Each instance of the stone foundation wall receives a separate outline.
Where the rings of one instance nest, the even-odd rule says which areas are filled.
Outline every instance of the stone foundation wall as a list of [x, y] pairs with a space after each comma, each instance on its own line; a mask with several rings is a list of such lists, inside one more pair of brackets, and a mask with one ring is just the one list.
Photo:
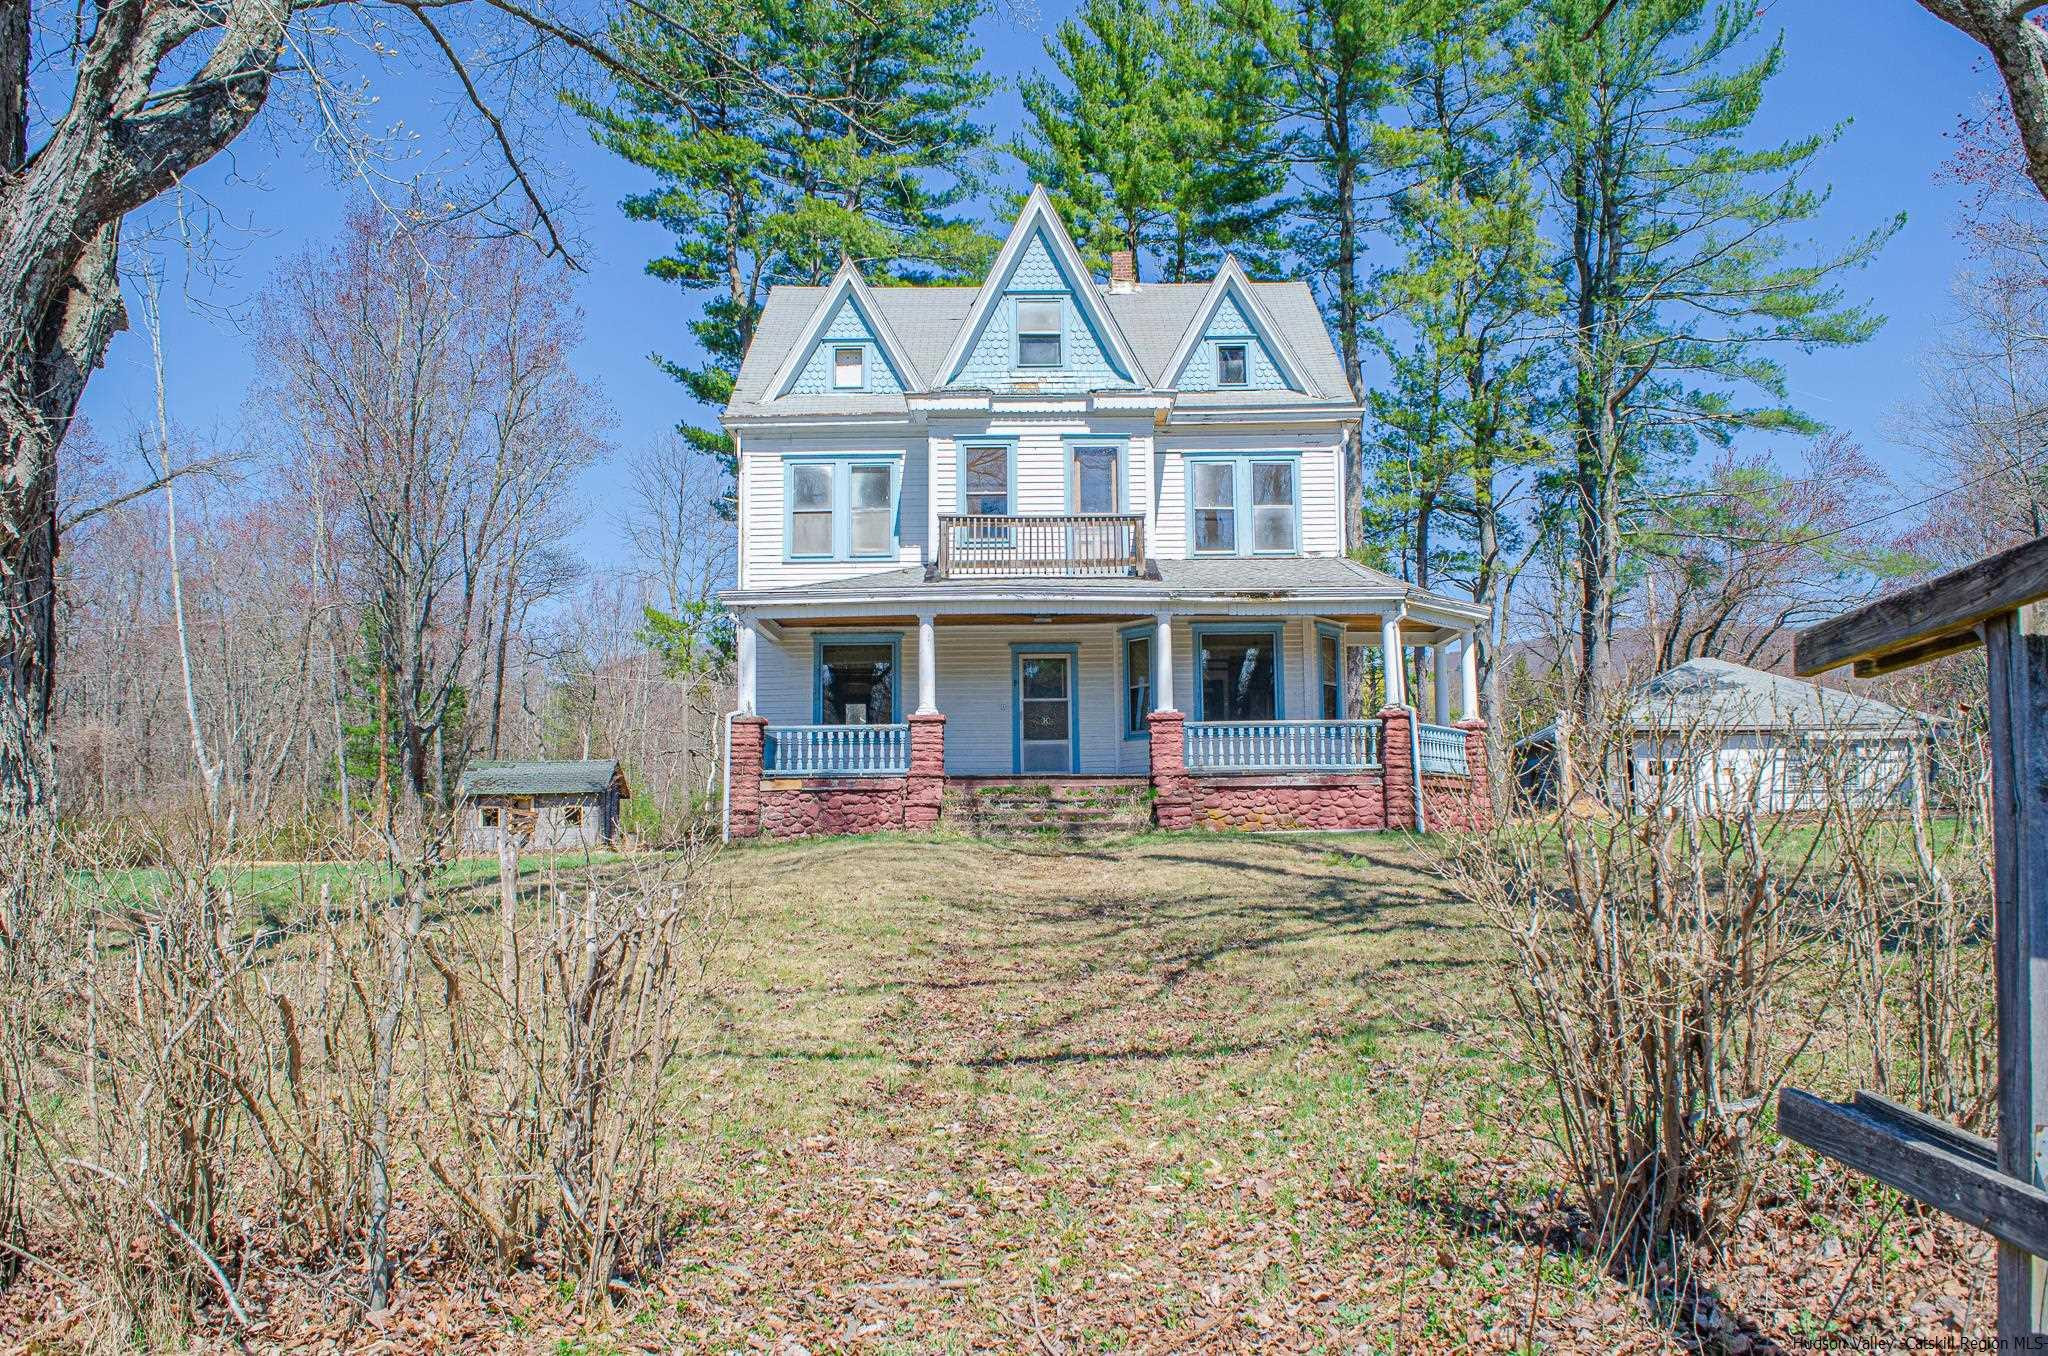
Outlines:
[[774, 838], [856, 834], [899, 829], [906, 826], [907, 787], [905, 778], [866, 778], [833, 780], [771, 779], [759, 783], [759, 835]]
[[1272, 776], [1198, 776], [1189, 778], [1193, 826], [1213, 830], [1377, 830], [1387, 827], [1382, 776], [1376, 772], [1349, 775], [1335, 774]]

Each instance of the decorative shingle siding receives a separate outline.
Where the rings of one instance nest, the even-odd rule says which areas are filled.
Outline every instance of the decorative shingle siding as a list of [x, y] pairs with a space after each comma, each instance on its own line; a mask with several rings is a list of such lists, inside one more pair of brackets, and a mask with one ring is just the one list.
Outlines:
[[813, 351], [790, 385], [787, 395], [809, 395], [828, 394], [833, 391], [833, 349], [859, 343], [865, 350], [865, 391], [872, 393], [899, 393], [904, 389], [900, 376], [889, 363], [868, 322], [851, 296], [845, 296], [838, 303]]
[[[1077, 392], [1134, 386], [1128, 374], [1119, 372], [1078, 297], [1079, 288], [1094, 286], [1091, 279], [1067, 279], [1041, 231], [1021, 253], [1002, 294], [990, 308], [985, 325], [959, 371], [948, 385], [974, 389], [1011, 390], [1022, 386], [1049, 392]], [[1018, 296], [1066, 295], [1067, 301], [1062, 365], [1057, 368], [1017, 369], [1014, 362], [1015, 304]]]
[[1247, 349], [1247, 382], [1227, 389], [1268, 391], [1290, 389], [1290, 385], [1275, 360], [1266, 342], [1240, 308], [1234, 293], [1223, 298], [1175, 383], [1178, 389], [1186, 391], [1207, 391], [1219, 389], [1217, 379], [1217, 348], [1222, 343], [1244, 343]]

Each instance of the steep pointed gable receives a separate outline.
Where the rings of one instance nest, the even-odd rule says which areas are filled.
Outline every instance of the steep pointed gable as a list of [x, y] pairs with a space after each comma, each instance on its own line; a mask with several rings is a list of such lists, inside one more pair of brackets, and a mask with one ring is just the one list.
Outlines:
[[[1322, 394], [1309, 379], [1282, 332], [1266, 312], [1248, 278], [1234, 256], [1227, 255], [1164, 370], [1164, 382], [1182, 391], [1243, 390], [1290, 390], [1309, 395]], [[1225, 385], [1219, 378], [1219, 349], [1242, 345], [1245, 351], [1244, 381]]]
[[[770, 399], [795, 394], [820, 394], [849, 389], [866, 393], [897, 394], [922, 388], [922, 379], [894, 335], [856, 266], [844, 260], [814, 313], [769, 384]], [[853, 346], [863, 349], [862, 382], [857, 388], [840, 387], [835, 380], [836, 352]]]
[[[939, 372], [940, 385], [978, 389], [1027, 389], [1041, 391], [1075, 391], [1148, 385], [1149, 381], [1132, 348], [1103, 304], [1091, 277], [1042, 187], [1035, 186], [980, 290]], [[1042, 328], [1053, 311], [1032, 303], [1058, 303], [1058, 330]], [[1027, 330], [1038, 339], [1033, 349], [1025, 348]]]

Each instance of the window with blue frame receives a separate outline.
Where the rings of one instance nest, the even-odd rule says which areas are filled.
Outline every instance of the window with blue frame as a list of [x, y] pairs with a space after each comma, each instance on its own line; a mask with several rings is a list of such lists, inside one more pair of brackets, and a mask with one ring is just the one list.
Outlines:
[[1127, 632], [1123, 637], [1124, 715], [1123, 733], [1126, 738], [1149, 737], [1149, 715], [1153, 707], [1153, 652], [1154, 638], [1149, 630]]
[[1279, 719], [1281, 707], [1279, 670], [1281, 637], [1278, 628], [1264, 629], [1199, 629], [1196, 634], [1198, 721], [1251, 721]]
[[892, 558], [898, 553], [897, 506], [901, 464], [893, 458], [792, 460], [786, 466], [787, 556], [793, 560]]
[[1320, 624], [1317, 629], [1317, 647], [1321, 718], [1327, 720], [1343, 719], [1343, 660], [1341, 632]]
[[1061, 366], [1063, 359], [1064, 309], [1061, 299], [1055, 298], [1019, 298], [1015, 303], [1016, 325], [1016, 360], [1019, 367], [1049, 368]]
[[1262, 454], [1249, 456], [1190, 458], [1188, 462], [1189, 545], [1196, 555], [1291, 555], [1299, 552], [1299, 461], [1295, 456]]
[[833, 385], [836, 390], [859, 390], [865, 387], [865, 349], [861, 345], [835, 347], [833, 361]]
[[819, 641], [817, 645], [817, 723], [827, 725], [893, 724], [897, 719], [897, 674], [899, 646], [892, 638], [862, 638], [843, 641]]

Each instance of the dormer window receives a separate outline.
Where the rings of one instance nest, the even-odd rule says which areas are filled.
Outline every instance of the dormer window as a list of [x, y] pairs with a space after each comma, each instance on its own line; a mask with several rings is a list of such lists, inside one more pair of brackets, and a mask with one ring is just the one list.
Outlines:
[[834, 348], [834, 389], [845, 390], [861, 390], [865, 384], [865, 350], [860, 346]]
[[1229, 387], [1241, 387], [1247, 384], [1248, 363], [1247, 358], [1247, 345], [1240, 343], [1219, 345], [1216, 351], [1217, 371], [1217, 385]]
[[1016, 304], [1017, 342], [1017, 362], [1020, 367], [1049, 368], [1059, 367], [1063, 360], [1063, 305], [1057, 298], [1049, 299], [1020, 299]]

